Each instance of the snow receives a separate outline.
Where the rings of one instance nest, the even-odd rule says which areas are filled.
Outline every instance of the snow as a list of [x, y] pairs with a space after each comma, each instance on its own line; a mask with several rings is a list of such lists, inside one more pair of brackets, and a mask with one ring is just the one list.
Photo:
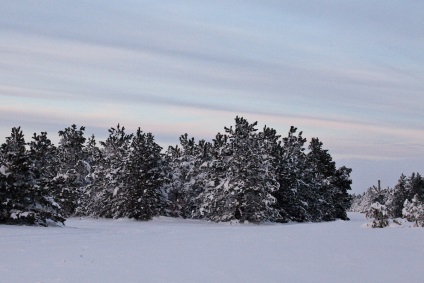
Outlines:
[[10, 173], [6, 173], [7, 169], [7, 167], [3, 165], [0, 167], [0, 174], [1, 174], [7, 177], [9, 174], [10, 176]]
[[323, 223], [287, 224], [245, 224], [235, 225], [160, 217], [148, 222], [140, 222], [129, 220], [80, 219], [76, 218], [68, 219], [65, 227], [36, 227], [0, 225], [0, 282], [209, 282], [424, 282], [424, 229], [401, 226], [397, 229], [387, 228], [379, 229], [365, 228], [368, 221], [363, 214], [349, 213], [350, 221], [339, 221]]

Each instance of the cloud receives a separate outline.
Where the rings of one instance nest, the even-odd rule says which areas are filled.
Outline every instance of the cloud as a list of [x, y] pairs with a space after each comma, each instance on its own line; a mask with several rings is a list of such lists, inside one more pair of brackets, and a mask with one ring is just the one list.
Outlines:
[[422, 150], [424, 89], [424, 55], [422, 51], [424, 16], [424, 4], [418, 1], [371, 3], [363, 1], [337, 2], [324, 0], [316, 3], [309, 1], [239, 0], [203, 2], [195, 1], [129, 1], [118, 3], [95, 0], [68, 3], [47, 1], [10, 1], [3, 4], [0, 19], [0, 115], [0, 134], [7, 136], [12, 125], [21, 124], [31, 131], [50, 130], [55, 132], [74, 123], [85, 125], [101, 138], [108, 134], [106, 129], [119, 122], [132, 131], [139, 127], [155, 134], [162, 144], [177, 142], [180, 134], [187, 132], [197, 138], [210, 139], [226, 125], [231, 125], [236, 114], [275, 127], [283, 136], [293, 124], [309, 136], [318, 136], [336, 157], [348, 160], [384, 160], [390, 162], [406, 157], [414, 161]]
[[[34, 89], [39, 92], [49, 88], [50, 93], [67, 93], [75, 97], [111, 99], [121, 98], [126, 101], [137, 100], [167, 100], [173, 102], [188, 103], [201, 97], [203, 101], [213, 100], [215, 103], [224, 104], [224, 102], [214, 98], [224, 95], [229, 99], [239, 100], [248, 97], [254, 100], [263, 99], [291, 104], [316, 103], [323, 105], [337, 101], [357, 102], [367, 96], [370, 107], [381, 105], [381, 97], [387, 89], [400, 89], [412, 83], [399, 81], [399, 73], [374, 70], [345, 68], [330, 66], [318, 68], [295, 67], [261, 61], [247, 60], [233, 61], [229, 60], [224, 66], [220, 63], [203, 65], [203, 60], [176, 56], [172, 53], [166, 54], [149, 49], [136, 51], [120, 48], [89, 44], [76, 41], [59, 41], [48, 38], [34, 36], [25, 38], [25, 44], [19, 44], [23, 39], [21, 38], [11, 42], [8, 49], [12, 50], [14, 46], [29, 46], [8, 52], [14, 54], [1, 62], [6, 67], [19, 62], [20, 66], [12, 72], [14, 80], [7, 79], [7, 83], [15, 83], [11, 87], [32, 84], [42, 89]], [[417, 90], [407, 92], [403, 91], [403, 95], [416, 97]], [[416, 108], [417, 103], [411, 103], [409, 108]], [[28, 79], [17, 81], [24, 74]], [[49, 85], [38, 85], [44, 81], [48, 81]], [[65, 96], [54, 95], [61, 100]], [[349, 95], [339, 96], [341, 92]], [[369, 96], [370, 91], [376, 92]], [[415, 88], [419, 90], [419, 84]]]

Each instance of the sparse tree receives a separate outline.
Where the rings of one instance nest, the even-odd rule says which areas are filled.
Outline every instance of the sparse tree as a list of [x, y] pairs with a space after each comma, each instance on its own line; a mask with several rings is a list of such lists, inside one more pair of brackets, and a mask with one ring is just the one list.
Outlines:
[[366, 214], [367, 218], [371, 218], [373, 219], [372, 224], [372, 228], [383, 228], [389, 225], [388, 218], [389, 218], [388, 211], [386, 206], [379, 203], [380, 202], [376, 202], [371, 205]]

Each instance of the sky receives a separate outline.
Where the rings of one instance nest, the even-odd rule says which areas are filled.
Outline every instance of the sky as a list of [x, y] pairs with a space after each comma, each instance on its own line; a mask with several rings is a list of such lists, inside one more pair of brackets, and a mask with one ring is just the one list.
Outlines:
[[58, 142], [57, 132], [73, 124], [86, 127], [86, 136], [95, 135], [98, 141], [108, 136], [108, 129], [120, 123], [131, 133], [139, 127], [144, 131], [153, 133], [157, 142], [164, 148], [177, 144], [180, 135], [186, 133], [197, 139], [211, 140], [226, 126], [233, 126], [235, 116], [242, 116], [250, 122], [258, 121], [259, 128], [265, 125], [276, 129], [280, 135], [286, 136], [292, 124], [309, 140], [318, 136], [338, 165], [352, 168], [352, 193], [361, 193], [380, 180], [383, 187], [393, 187], [402, 173], [424, 172], [424, 2], [419, 0], [353, 1], [256, 0], [174, 1], [12, 1], [0, 0], [0, 143], [9, 135], [12, 127], [21, 126], [27, 140], [34, 134], [45, 130], [54, 142]]

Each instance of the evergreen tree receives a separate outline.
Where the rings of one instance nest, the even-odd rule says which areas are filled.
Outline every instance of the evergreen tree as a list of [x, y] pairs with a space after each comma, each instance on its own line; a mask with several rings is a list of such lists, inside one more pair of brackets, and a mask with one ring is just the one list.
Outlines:
[[219, 208], [220, 203], [222, 200], [222, 196], [219, 200], [217, 196], [220, 194], [220, 188], [227, 178], [228, 166], [227, 160], [231, 156], [232, 152], [230, 149], [228, 136], [225, 134], [218, 133], [212, 143], [210, 149], [210, 159], [205, 166], [201, 167], [206, 170], [202, 181], [204, 185], [204, 189], [197, 198], [199, 205], [196, 210], [193, 211], [194, 218], [203, 218], [211, 220], [220, 221], [219, 217], [216, 212]]
[[183, 197], [184, 197], [183, 190], [184, 179], [180, 170], [181, 162], [179, 162], [182, 155], [182, 149], [177, 145], [175, 147], [170, 145], [164, 155], [164, 165], [163, 169], [165, 173], [164, 184], [164, 188], [166, 196], [166, 206], [164, 212], [165, 216], [176, 217], [184, 217], [183, 208], [185, 207]]
[[411, 201], [407, 200], [405, 200], [404, 207], [402, 211], [404, 219], [405, 217], [409, 222], [414, 222], [414, 226], [419, 227], [424, 227], [424, 205], [422, 201], [420, 201], [418, 195], [416, 194], [412, 199]]
[[[360, 198], [357, 198], [357, 202], [351, 204], [352, 209], [354, 206], [355, 210], [351, 209], [353, 211], [357, 212], [366, 213], [371, 205], [376, 202], [383, 204], [387, 204], [386, 203], [389, 197], [390, 192], [387, 190], [379, 188], [375, 186], [372, 186], [365, 191]], [[388, 206], [389, 214], [391, 210], [390, 210]]]
[[80, 188], [80, 193], [74, 213], [77, 216], [90, 216], [94, 215], [94, 206], [95, 206], [97, 178], [96, 172], [97, 172], [102, 158], [102, 154], [100, 150], [97, 146], [96, 140], [93, 134], [87, 141], [85, 146], [83, 149], [84, 153], [83, 157], [86, 159], [82, 160], [79, 160], [76, 166], [75, 165], [75, 170], [81, 178], [82, 182]]
[[419, 200], [423, 201], [424, 199], [424, 180], [422, 176], [418, 173], [412, 173], [410, 177], [407, 180], [407, 195], [409, 200], [412, 200], [416, 195]]
[[60, 140], [59, 145], [57, 150], [59, 163], [59, 170], [58, 174], [54, 179], [56, 191], [55, 195], [59, 202], [59, 203], [63, 210], [65, 216], [70, 216], [74, 214], [78, 205], [80, 198], [83, 194], [84, 188], [87, 184], [86, 177], [89, 171], [89, 164], [85, 161], [86, 157], [86, 154], [84, 150], [85, 142], [84, 132], [86, 128], [82, 126], [78, 129], [74, 123], [72, 126], [67, 128], [63, 131], [59, 131]]
[[309, 151], [306, 155], [306, 166], [304, 174], [305, 181], [309, 186], [307, 202], [308, 204], [307, 211], [310, 216], [312, 221], [321, 221], [323, 220], [328, 221], [336, 219], [336, 203], [334, 203], [334, 195], [337, 190], [332, 184], [336, 171], [335, 163], [328, 151], [322, 148], [323, 144], [318, 138], [312, 138], [308, 148]]
[[352, 201], [351, 197], [348, 192], [351, 188], [352, 181], [350, 177], [350, 173], [351, 173], [353, 169], [342, 166], [336, 170], [335, 174], [331, 178], [331, 198], [332, 204], [334, 208], [334, 218], [339, 219], [346, 220], [350, 220], [347, 216], [347, 211], [351, 205]]
[[291, 127], [287, 137], [283, 138], [282, 143], [278, 146], [274, 150], [277, 161], [276, 172], [280, 187], [278, 191], [274, 193], [278, 201], [277, 207], [283, 217], [283, 221], [328, 221], [338, 219], [348, 220], [346, 211], [351, 206], [351, 198], [347, 191], [351, 189], [350, 168], [343, 167], [336, 169], [335, 163], [328, 151], [323, 149], [323, 143], [317, 138], [312, 138], [308, 148], [309, 152], [305, 153], [304, 145], [306, 141], [301, 132], [296, 136], [296, 127]]
[[60, 139], [58, 149], [58, 156], [60, 164], [60, 169], [62, 173], [66, 173], [68, 170], [73, 169], [79, 160], [85, 160], [84, 146], [86, 139], [84, 136], [85, 128], [86, 127], [82, 126], [78, 129], [76, 125], [74, 124], [69, 127], [63, 130], [58, 132]]
[[50, 185], [51, 180], [56, 176], [58, 172], [59, 162], [57, 158], [58, 151], [56, 147], [47, 136], [47, 132], [41, 132], [40, 136], [34, 133], [32, 140], [29, 144], [29, 153], [31, 161], [31, 167], [35, 174], [35, 178], [39, 180], [42, 184]]
[[389, 225], [389, 224], [388, 220], [389, 216], [388, 210], [386, 206], [379, 203], [380, 202], [374, 202], [369, 208], [366, 214], [367, 218], [373, 218], [372, 227], [373, 228], [383, 228]]
[[394, 188], [393, 199], [391, 202], [391, 205], [392, 217], [396, 218], [398, 217], [402, 217], [402, 211], [405, 201], [408, 197], [407, 190], [407, 179], [405, 175], [403, 174], [402, 173], [398, 181], [398, 182]]
[[283, 142], [276, 152], [278, 163], [276, 172], [279, 185], [279, 189], [274, 194], [277, 200], [276, 206], [284, 222], [291, 220], [300, 222], [312, 220], [308, 212], [308, 205], [307, 201], [308, 197], [309, 186], [305, 181], [304, 174], [306, 166], [306, 158], [304, 145], [306, 141], [301, 132], [296, 136], [297, 128], [292, 126], [287, 137], [283, 138]]
[[196, 145], [194, 138], [189, 139], [187, 134], [180, 136], [180, 146], [170, 147], [166, 154], [170, 167], [170, 183], [167, 184], [169, 210], [172, 215], [185, 218], [198, 218], [202, 216], [198, 213], [200, 202], [199, 196], [204, 190], [205, 186], [204, 182], [209, 170], [209, 166], [211, 159], [211, 143], [200, 140]]
[[106, 217], [110, 218], [114, 216], [113, 207], [114, 198], [122, 187], [123, 186], [122, 182], [125, 171], [125, 160], [129, 154], [129, 150], [133, 135], [125, 133], [125, 127], [122, 127], [118, 124], [116, 128], [110, 128], [108, 137], [105, 142], [100, 142], [103, 148], [101, 149], [102, 154], [95, 169], [91, 176], [96, 180], [91, 187], [91, 193], [93, 196], [93, 205], [91, 209], [94, 216], [101, 217]]
[[255, 127], [257, 122], [250, 124], [244, 118], [236, 117], [235, 122], [235, 127], [225, 128], [226, 134], [229, 141], [220, 152], [225, 163], [215, 162], [219, 166], [224, 165], [225, 171], [225, 176], [223, 172], [215, 171], [218, 175], [214, 177], [212, 172], [210, 184], [214, 186], [207, 189], [201, 196], [203, 203], [201, 208], [208, 218], [215, 221], [224, 221], [237, 220], [241, 222], [247, 221], [257, 223], [278, 218], [278, 213], [272, 206], [275, 202], [275, 198], [270, 194], [278, 188], [278, 183], [275, 179], [272, 156], [269, 151], [269, 147], [265, 146], [265, 141], [270, 142], [265, 138], [265, 134], [259, 135]]
[[114, 217], [127, 217], [139, 220], [149, 220], [153, 217], [159, 215], [163, 204], [163, 195], [161, 191], [163, 180], [161, 169], [161, 147], [155, 143], [152, 133], [144, 133], [138, 128], [136, 134], [132, 140], [128, 157], [126, 158], [124, 174], [122, 176], [122, 186], [116, 194], [114, 203], [115, 209]]
[[30, 170], [30, 164], [25, 146], [26, 145], [23, 134], [20, 127], [16, 128], [14, 127], [11, 132], [11, 136], [6, 138], [6, 142], [1, 145], [2, 159], [0, 179], [0, 223], [25, 224], [34, 224], [35, 220], [36, 220], [34, 214], [28, 211], [31, 204], [30, 193], [31, 189], [34, 184], [34, 177]]
[[58, 162], [56, 157], [57, 155], [57, 149], [48, 138], [46, 132], [41, 132], [40, 136], [34, 133], [32, 140], [29, 144], [29, 156], [30, 170], [32, 173], [34, 178], [33, 195], [34, 205], [42, 216], [44, 222], [48, 219], [55, 222], [64, 222], [64, 218], [62, 214], [62, 209], [55, 198], [55, 192], [54, 188], [55, 184], [54, 179], [57, 174]]
[[394, 218], [402, 217], [403, 213], [404, 204], [407, 199], [410, 203], [415, 196], [416, 196], [418, 200], [422, 200], [424, 196], [424, 180], [419, 173], [412, 173], [410, 177], [406, 177], [403, 173], [400, 177], [397, 184], [393, 190], [387, 191], [384, 198], [380, 196], [380, 201], [386, 204], [390, 212], [390, 216]]
[[[32, 224], [46, 226], [51, 222], [63, 222], [64, 220], [60, 214], [60, 208], [50, 194], [49, 181], [51, 168], [48, 164], [51, 154], [52, 147], [50, 142], [47, 138], [45, 132], [40, 136], [34, 135], [34, 140], [30, 145], [30, 153], [26, 149], [26, 145], [23, 134], [20, 127], [12, 129], [11, 136], [6, 138], [6, 143], [1, 145], [2, 164], [0, 166], [0, 223], [19, 224]], [[39, 167], [46, 164], [45, 168]]]

